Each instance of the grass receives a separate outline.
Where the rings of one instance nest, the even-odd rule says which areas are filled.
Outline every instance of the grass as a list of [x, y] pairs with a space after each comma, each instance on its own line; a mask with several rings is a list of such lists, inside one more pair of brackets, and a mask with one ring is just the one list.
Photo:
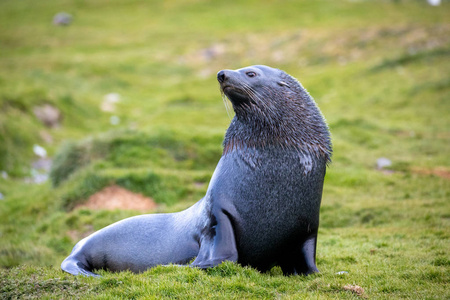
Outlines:
[[[237, 3], [195, 1], [142, 3], [138, 1], [64, 1], [42, 2], [5, 0], [0, 3], [0, 168], [9, 175], [0, 178], [0, 192], [5, 197], [0, 202], [0, 294], [2, 298], [271, 298], [384, 298], [449, 299], [450, 167], [450, 101], [450, 11], [448, 1], [434, 8], [423, 1], [299, 1], [271, 2], [241, 1]], [[71, 208], [104, 186], [114, 183], [151, 197], [161, 204], [161, 212], [177, 211], [189, 206], [203, 196], [221, 152], [221, 140], [230, 120], [223, 106], [215, 75], [218, 70], [262, 63], [281, 68], [299, 79], [317, 101], [330, 126], [334, 147], [333, 162], [328, 169], [323, 196], [317, 258], [321, 274], [305, 277], [284, 277], [278, 267], [265, 274], [229, 262], [208, 271], [173, 267], [158, 267], [141, 274], [103, 272], [100, 279], [73, 277], [59, 271], [59, 265], [80, 238], [111, 223], [139, 213], [134, 211], [95, 211]], [[54, 161], [50, 182], [39, 185], [24, 182], [36, 157], [31, 150], [34, 144], [44, 146]], [[33, 107], [47, 103], [57, 107], [64, 117], [59, 128], [48, 128], [33, 115]], [[75, 22], [66, 28], [51, 25], [52, 16], [60, 10], [73, 14]], [[115, 113], [100, 110], [104, 95], [113, 92], [121, 95]], [[393, 163], [387, 172], [376, 170], [376, 159], [388, 157]], [[112, 125], [109, 118], [119, 116], [120, 124]], [[361, 294], [354, 286], [363, 287]]]

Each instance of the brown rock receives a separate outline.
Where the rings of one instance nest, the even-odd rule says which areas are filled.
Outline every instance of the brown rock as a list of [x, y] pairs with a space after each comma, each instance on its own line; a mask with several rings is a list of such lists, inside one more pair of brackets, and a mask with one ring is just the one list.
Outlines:
[[59, 109], [49, 104], [43, 104], [45, 105], [36, 106], [32, 109], [36, 117], [45, 125], [52, 128], [60, 126], [60, 122], [62, 118], [62, 115]]

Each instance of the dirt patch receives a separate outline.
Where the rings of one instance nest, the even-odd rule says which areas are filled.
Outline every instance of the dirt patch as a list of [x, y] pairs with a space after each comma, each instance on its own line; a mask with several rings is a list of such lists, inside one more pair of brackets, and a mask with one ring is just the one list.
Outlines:
[[97, 210], [113, 210], [117, 209], [132, 210], [147, 211], [155, 209], [157, 205], [156, 204], [153, 199], [144, 196], [140, 194], [135, 193], [123, 188], [116, 185], [114, 185], [105, 188], [96, 193], [89, 197], [87, 201], [81, 204], [76, 206], [75, 209], [80, 208], [87, 208]]
[[364, 289], [361, 287], [357, 285], [345, 285], [343, 288], [344, 290], [349, 291], [361, 297], [366, 298], [365, 294], [364, 293]]
[[412, 172], [417, 174], [428, 175], [433, 175], [444, 178], [449, 179], [450, 179], [450, 170], [446, 168], [442, 167], [437, 167], [432, 169], [414, 168], [413, 167]]

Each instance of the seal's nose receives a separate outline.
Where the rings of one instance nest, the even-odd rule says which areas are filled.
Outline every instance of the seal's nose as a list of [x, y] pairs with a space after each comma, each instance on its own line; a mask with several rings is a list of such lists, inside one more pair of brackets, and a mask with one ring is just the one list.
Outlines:
[[225, 79], [225, 72], [226, 71], [222, 70], [218, 72], [217, 76], [217, 80], [221, 83], [223, 83]]

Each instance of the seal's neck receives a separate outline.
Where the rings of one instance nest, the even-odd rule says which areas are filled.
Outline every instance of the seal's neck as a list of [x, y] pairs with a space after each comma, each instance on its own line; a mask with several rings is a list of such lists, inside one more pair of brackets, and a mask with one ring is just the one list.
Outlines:
[[289, 151], [294, 150], [301, 154], [324, 159], [330, 162], [331, 154], [331, 146], [328, 128], [321, 114], [312, 99], [311, 101], [293, 110], [291, 105], [288, 107], [289, 111], [284, 111], [278, 106], [275, 116], [260, 112], [242, 114], [237, 111], [226, 133], [223, 145], [224, 147], [223, 156], [235, 150], [241, 151], [252, 150], [264, 150], [269, 148]]

